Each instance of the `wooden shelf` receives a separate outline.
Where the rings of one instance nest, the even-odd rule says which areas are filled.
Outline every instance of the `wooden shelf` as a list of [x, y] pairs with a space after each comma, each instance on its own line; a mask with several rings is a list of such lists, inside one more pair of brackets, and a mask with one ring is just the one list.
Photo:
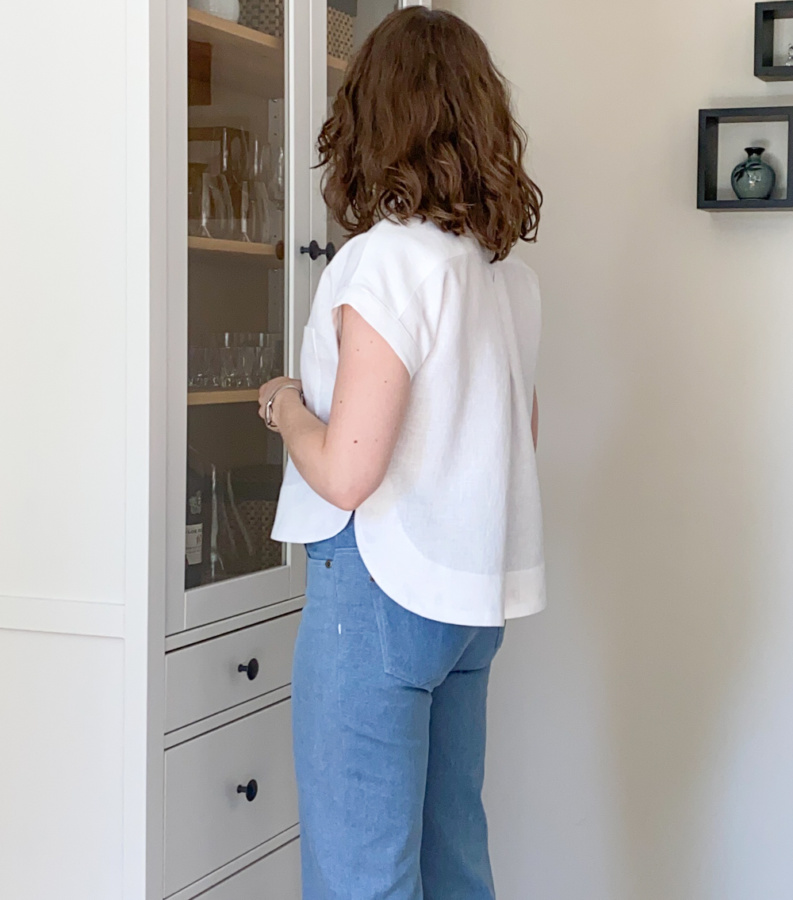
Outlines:
[[775, 64], [774, 54], [775, 34], [775, 25], [778, 20], [793, 18], [793, 0], [776, 0], [776, 2], [761, 2], [756, 4], [755, 10], [755, 45], [754, 72], [755, 76], [767, 82], [784, 81], [793, 81], [793, 67]]
[[765, 200], [755, 199], [742, 200], [736, 199], [714, 200], [704, 200], [700, 202], [699, 209], [709, 210], [714, 212], [725, 211], [788, 211], [793, 210], [793, 199], [774, 198]]
[[260, 243], [200, 237], [196, 236], [188, 236], [188, 249], [204, 253], [220, 253], [230, 255], [252, 256], [264, 258], [268, 264], [278, 268], [283, 262], [283, 250], [281, 246]]
[[283, 40], [268, 34], [240, 25], [236, 23], [192, 8], [188, 8], [188, 16], [189, 34], [191, 38], [219, 43], [222, 41], [240, 48], [252, 49], [256, 45], [283, 54]]
[[284, 47], [283, 40], [194, 9], [188, 9], [188, 40], [211, 44], [211, 73], [212, 87], [263, 98], [284, 97]]
[[220, 389], [205, 391], [188, 391], [188, 406], [198, 406], [258, 402], [259, 392], [255, 389]]
[[[271, 98], [284, 97], [284, 43], [281, 39], [189, 7], [188, 12], [188, 36], [190, 40], [212, 44], [211, 70], [213, 84], [231, 90], [252, 95]], [[329, 87], [333, 92], [338, 89], [347, 67], [347, 61], [328, 55]]]
[[[793, 209], [793, 106], [775, 106], [771, 107], [758, 107], [699, 110], [698, 171], [697, 206], [701, 209], [713, 212], [762, 211], [781, 211]], [[786, 174], [785, 178], [787, 189], [786, 197], [782, 198], [740, 200], [734, 197], [720, 199], [717, 180], [719, 156], [719, 131], [721, 125], [749, 123], [760, 126], [765, 122], [784, 122], [787, 126]]]

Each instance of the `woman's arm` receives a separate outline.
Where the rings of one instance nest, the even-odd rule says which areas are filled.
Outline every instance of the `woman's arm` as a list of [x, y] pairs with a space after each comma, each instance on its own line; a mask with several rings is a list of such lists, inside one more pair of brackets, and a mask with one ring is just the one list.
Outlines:
[[534, 445], [536, 452], [538, 441], [538, 419], [539, 415], [536, 388], [534, 388], [533, 405], [531, 421], [531, 426]]
[[[282, 435], [291, 458], [303, 478], [324, 499], [342, 509], [354, 510], [377, 489], [384, 477], [398, 437], [409, 398], [410, 378], [407, 369], [388, 343], [351, 306], [343, 305], [340, 310], [342, 321], [339, 364], [329, 420], [327, 426], [303, 406], [295, 390], [280, 391], [273, 403], [273, 423]], [[276, 388], [285, 383], [300, 383], [280, 377], [260, 387], [260, 416]]]

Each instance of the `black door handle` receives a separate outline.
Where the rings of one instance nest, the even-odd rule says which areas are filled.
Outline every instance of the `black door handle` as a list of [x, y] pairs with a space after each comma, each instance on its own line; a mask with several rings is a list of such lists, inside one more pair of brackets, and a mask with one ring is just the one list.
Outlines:
[[245, 794], [247, 801], [251, 802], [256, 798], [258, 791], [258, 785], [256, 779], [251, 779], [247, 785], [237, 785], [237, 794]]
[[300, 250], [301, 254], [308, 253], [312, 261], [323, 255], [327, 257], [328, 262], [331, 261], [336, 252], [335, 245], [330, 241], [325, 248], [321, 248], [316, 240], [312, 240], [308, 247], [301, 247]]
[[259, 672], [259, 664], [257, 658], [253, 658], [246, 664], [238, 664], [238, 673], [246, 672], [249, 680], [254, 680], [257, 676]]

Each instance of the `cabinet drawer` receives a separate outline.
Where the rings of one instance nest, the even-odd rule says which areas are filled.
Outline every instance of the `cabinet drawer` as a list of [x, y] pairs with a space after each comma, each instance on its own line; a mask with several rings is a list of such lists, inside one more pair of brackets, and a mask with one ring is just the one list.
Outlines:
[[276, 900], [301, 900], [300, 857], [299, 840], [295, 840], [200, 896], [197, 900]]
[[[298, 820], [297, 797], [291, 750], [291, 703], [287, 700], [167, 750], [165, 756], [165, 895], [169, 895], [296, 824]], [[257, 790], [252, 800], [237, 789], [256, 781]]]
[[[171, 731], [288, 684], [291, 679], [292, 655], [301, 613], [297, 612], [170, 653], [166, 657], [166, 731]], [[255, 670], [239, 671], [239, 665], [254, 665], [258, 670], [254, 678], [249, 677]]]

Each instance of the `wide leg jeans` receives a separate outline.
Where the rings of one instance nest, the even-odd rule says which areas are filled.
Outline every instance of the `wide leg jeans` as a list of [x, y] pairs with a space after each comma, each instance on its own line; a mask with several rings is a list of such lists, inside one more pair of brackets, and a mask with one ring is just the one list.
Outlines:
[[490, 900], [494, 895], [487, 843], [487, 824], [480, 793], [484, 776], [486, 701], [490, 664], [503, 639], [503, 628], [450, 625], [418, 616], [394, 602], [374, 583], [356, 548], [353, 517], [347, 527], [333, 538], [309, 545], [307, 600], [295, 650], [293, 678], [294, 752], [299, 792], [304, 900]]

